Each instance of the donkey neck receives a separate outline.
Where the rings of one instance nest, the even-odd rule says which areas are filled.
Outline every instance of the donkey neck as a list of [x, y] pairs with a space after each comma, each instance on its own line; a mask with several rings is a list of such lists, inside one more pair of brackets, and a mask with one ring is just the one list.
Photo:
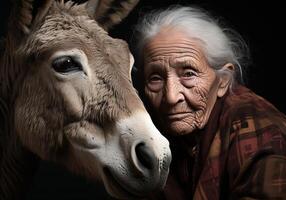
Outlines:
[[0, 127], [0, 199], [10, 200], [23, 199], [23, 195], [28, 188], [32, 180], [34, 174], [38, 165], [38, 157], [26, 149], [20, 142], [17, 136], [13, 133], [13, 129], [11, 113], [13, 113], [8, 107], [4, 99], [0, 97], [0, 120], [1, 118]]
[[0, 49], [2, 54], [0, 58], [0, 98], [4, 99], [5, 100], [9, 100], [11, 97], [11, 93], [13, 89], [12, 85], [15, 85], [15, 81], [22, 71], [20, 66], [19, 63], [21, 63], [20, 59], [18, 58], [18, 54], [16, 53], [19, 48], [19, 42], [18, 45], [11, 35], [8, 35], [5, 40], [5, 42], [2, 42]]
[[0, 130], [0, 199], [10, 200], [23, 199], [25, 192], [28, 189], [38, 165], [39, 158], [23, 146], [14, 132], [13, 116], [14, 116], [14, 97], [19, 80], [19, 76], [20, 72], [18, 71], [16, 66], [18, 66], [15, 60], [15, 50], [17, 45], [15, 43], [10, 37], [7, 37], [4, 52], [0, 59]]
[[3, 149], [2, 156], [0, 163], [0, 199], [11, 200], [22, 199], [29, 187], [33, 179], [32, 178], [37, 168], [38, 164], [38, 160], [37, 156], [33, 154], [24, 147], [16, 140], [12, 138], [7, 143]]

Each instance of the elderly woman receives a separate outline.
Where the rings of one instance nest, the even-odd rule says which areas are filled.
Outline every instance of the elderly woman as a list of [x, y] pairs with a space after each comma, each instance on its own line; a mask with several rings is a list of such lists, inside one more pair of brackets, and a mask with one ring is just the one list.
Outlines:
[[178, 6], [150, 13], [137, 26], [137, 72], [144, 84], [143, 89], [149, 110], [158, 127], [170, 140], [173, 159], [169, 177], [164, 191], [160, 194], [154, 194], [154, 199], [253, 199], [286, 199], [286, 117], [268, 102], [241, 84], [243, 59], [247, 56], [247, 49], [240, 36], [234, 32], [221, 26], [217, 21], [205, 11], [198, 8]]

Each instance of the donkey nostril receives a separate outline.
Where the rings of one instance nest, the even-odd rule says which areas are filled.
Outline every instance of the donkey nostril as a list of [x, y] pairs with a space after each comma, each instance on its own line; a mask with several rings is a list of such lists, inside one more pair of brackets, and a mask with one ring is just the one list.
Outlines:
[[155, 167], [156, 159], [154, 154], [151, 150], [151, 149], [147, 147], [144, 143], [140, 143], [135, 147], [135, 151], [138, 159], [141, 165], [146, 168], [151, 170], [152, 169]]

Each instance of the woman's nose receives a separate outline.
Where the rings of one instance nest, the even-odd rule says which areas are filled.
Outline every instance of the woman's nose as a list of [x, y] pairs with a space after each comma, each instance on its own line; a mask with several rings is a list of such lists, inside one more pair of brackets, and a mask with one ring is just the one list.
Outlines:
[[164, 95], [165, 103], [171, 104], [169, 105], [175, 104], [179, 102], [182, 102], [184, 99], [183, 91], [183, 87], [179, 80], [178, 81], [175, 77], [171, 77], [173, 78], [170, 78], [166, 81]]

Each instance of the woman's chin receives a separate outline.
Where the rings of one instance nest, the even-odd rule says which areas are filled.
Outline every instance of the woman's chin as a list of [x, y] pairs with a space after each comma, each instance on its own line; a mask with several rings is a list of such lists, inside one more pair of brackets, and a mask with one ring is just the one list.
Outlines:
[[167, 124], [165, 124], [165, 126], [167, 125], [166, 130], [168, 130], [167, 134], [169, 135], [176, 136], [180, 136], [190, 134], [195, 130], [195, 126], [191, 126], [188, 124], [186, 125], [185, 123], [181, 122], [171, 122]]

